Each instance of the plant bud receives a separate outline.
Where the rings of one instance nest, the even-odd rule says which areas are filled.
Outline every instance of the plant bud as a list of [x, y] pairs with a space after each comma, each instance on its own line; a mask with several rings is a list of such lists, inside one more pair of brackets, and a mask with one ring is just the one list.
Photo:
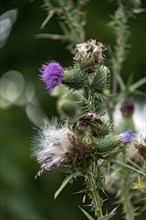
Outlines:
[[90, 82], [90, 86], [92, 91], [95, 92], [102, 93], [106, 88], [107, 90], [108, 84], [108, 75], [110, 71], [109, 70], [107, 67], [102, 65], [102, 66], [99, 67], [96, 72], [91, 75]]
[[132, 129], [134, 133], [135, 132], [136, 132], [135, 124], [134, 123], [133, 116], [135, 108], [134, 102], [128, 98], [126, 98], [121, 104], [120, 109], [122, 116], [121, 120], [118, 125], [116, 129], [117, 132], [120, 133], [118, 132], [123, 132], [125, 130]]
[[107, 152], [112, 150], [119, 146], [121, 143], [120, 138], [119, 140], [119, 136], [112, 134], [110, 134], [101, 139], [96, 143], [96, 147], [97, 151], [102, 152], [100, 153], [104, 152]]
[[127, 99], [124, 100], [121, 105], [120, 110], [122, 114], [123, 117], [131, 117], [133, 115], [134, 111], [135, 108], [134, 103], [133, 101], [127, 98]]
[[87, 81], [87, 78], [85, 74], [78, 68], [73, 68], [75, 69], [66, 69], [64, 73], [63, 80], [62, 78], [62, 83], [68, 87], [69, 89], [78, 90], [82, 88], [83, 88]]

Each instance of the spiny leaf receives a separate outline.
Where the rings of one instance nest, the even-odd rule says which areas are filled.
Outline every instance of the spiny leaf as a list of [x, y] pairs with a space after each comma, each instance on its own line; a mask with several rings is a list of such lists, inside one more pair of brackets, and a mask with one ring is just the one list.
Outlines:
[[52, 17], [54, 15], [55, 11], [53, 10], [50, 11], [50, 12], [41, 25], [40, 29], [43, 29]]
[[141, 86], [145, 84], [146, 84], [146, 77], [143, 77], [143, 78], [137, 81], [137, 82], [130, 86], [130, 91], [133, 92], [134, 91]]
[[63, 35], [56, 34], [42, 33], [43, 34], [38, 34], [34, 36], [37, 38], [42, 38], [47, 39], [60, 40], [66, 40], [69, 38]]
[[142, 8], [139, 8], [131, 10], [136, 14], [138, 14], [142, 13], [146, 11], [146, 9]]
[[142, 172], [143, 171], [138, 170], [135, 168], [129, 165], [117, 160], [112, 160], [110, 161], [116, 164], [124, 167], [130, 170], [138, 173], [142, 175], [146, 176], [146, 173]]
[[90, 190], [88, 189], [83, 189], [79, 191], [74, 193], [75, 194], [83, 194], [81, 193], [86, 194], [90, 192]]
[[126, 85], [126, 90], [129, 91], [129, 89], [133, 82], [133, 74], [130, 74], [127, 80]]
[[116, 206], [116, 208], [112, 210], [109, 214], [107, 214], [104, 216], [98, 219], [99, 220], [108, 220], [112, 218], [116, 213], [115, 212], [117, 208]]
[[125, 90], [126, 85], [125, 84], [121, 76], [119, 76], [121, 75], [117, 76], [120, 88], [122, 89], [120, 90]]
[[90, 220], [94, 220], [92, 216], [87, 212], [79, 206], [79, 207], [86, 217]]
[[55, 192], [54, 199], [56, 199], [61, 192], [66, 186], [75, 175], [76, 177], [76, 173], [75, 173], [71, 174], [71, 175], [66, 177], [57, 191]]

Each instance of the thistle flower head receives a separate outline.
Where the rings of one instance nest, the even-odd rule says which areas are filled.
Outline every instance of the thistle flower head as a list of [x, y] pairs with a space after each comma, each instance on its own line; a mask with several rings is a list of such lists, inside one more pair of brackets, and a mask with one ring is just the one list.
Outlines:
[[119, 135], [122, 142], [125, 143], [131, 142], [133, 135], [133, 133], [131, 129], [126, 130], [128, 131], [123, 132]]
[[90, 39], [92, 40], [89, 40], [85, 43], [83, 43], [77, 44], [75, 49], [77, 52], [77, 53], [74, 58], [76, 60], [83, 60], [87, 58], [88, 58], [94, 63], [102, 63], [104, 61], [104, 57], [103, 52], [105, 49], [105, 47], [101, 42], [97, 42], [96, 44], [96, 40]]
[[133, 102], [129, 99], [125, 99], [122, 103], [120, 109], [120, 110], [123, 116], [128, 117], [133, 115], [135, 107]]
[[[40, 176], [44, 170], [50, 170], [53, 166], [58, 167], [62, 165], [67, 165], [68, 163], [72, 163], [76, 156], [76, 152], [79, 152], [79, 149], [75, 149], [80, 147], [80, 155], [83, 155], [86, 151], [84, 150], [84, 146], [79, 138], [74, 132], [69, 124], [67, 123], [61, 126], [57, 121], [49, 121], [45, 119], [43, 124], [41, 128], [39, 128], [39, 133], [34, 142], [37, 146], [34, 151], [33, 154], [37, 159], [37, 160], [40, 165], [40, 169], [38, 173], [37, 172], [37, 176]], [[81, 147], [82, 145], [82, 149], [81, 151]]]
[[61, 84], [61, 82], [64, 72], [63, 68], [61, 67], [59, 63], [53, 61], [46, 64], [43, 64], [41, 69], [40, 70], [41, 74], [40, 77], [45, 84], [48, 90], [49, 89], [51, 91], [57, 86], [60, 84]]

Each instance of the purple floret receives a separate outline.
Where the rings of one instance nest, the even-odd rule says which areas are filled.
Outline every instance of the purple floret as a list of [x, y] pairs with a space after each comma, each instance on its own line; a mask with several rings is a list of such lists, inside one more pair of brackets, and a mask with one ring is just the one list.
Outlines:
[[120, 136], [122, 142], [127, 143], [131, 141], [133, 136], [133, 133], [131, 129], [129, 129], [126, 131], [121, 133]]
[[49, 89], [51, 91], [57, 86], [61, 84], [61, 82], [64, 72], [63, 68], [60, 65], [60, 64], [54, 61], [48, 63], [47, 64], [43, 64], [41, 70], [40, 68], [41, 76], [40, 74], [41, 79], [45, 84], [48, 90]]

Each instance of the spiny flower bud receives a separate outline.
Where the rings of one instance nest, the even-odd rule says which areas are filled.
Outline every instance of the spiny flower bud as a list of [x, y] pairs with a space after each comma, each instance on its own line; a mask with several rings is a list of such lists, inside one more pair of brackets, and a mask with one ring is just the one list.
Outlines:
[[104, 61], [104, 57], [103, 52], [105, 50], [105, 46], [100, 42], [97, 42], [96, 44], [96, 40], [90, 39], [92, 40], [89, 40], [85, 43], [83, 43], [77, 44], [75, 49], [77, 52], [77, 53], [74, 58], [76, 60], [80, 61], [85, 59], [85, 60], [87, 59], [91, 61], [93, 63], [102, 63]]
[[86, 76], [80, 69], [75, 67], [75, 68], [66, 69], [64, 73], [64, 76], [62, 80], [62, 83], [68, 87], [69, 89], [78, 90], [82, 88], [83, 88], [87, 81], [87, 77]]
[[108, 135], [107, 135], [103, 138], [102, 138], [97, 141], [95, 147], [96, 145], [96, 150], [99, 152], [104, 153], [102, 152], [107, 152], [113, 150], [121, 144], [121, 143], [120, 139], [118, 135], [110, 134]]
[[101, 92], [108, 88], [109, 80], [109, 75], [110, 71], [108, 67], [102, 65], [102, 66], [99, 67], [96, 71], [96, 72], [91, 75], [90, 82], [90, 87], [93, 92], [103, 93]]
[[[106, 152], [111, 151], [116, 152], [114, 148], [119, 148], [120, 145], [122, 148], [122, 145], [127, 143], [131, 141], [133, 135], [131, 130], [127, 130], [129, 131], [124, 132], [119, 135], [113, 134], [112, 133], [108, 135], [107, 135], [103, 138], [99, 139], [96, 144], [96, 149], [100, 152]], [[118, 149], [117, 153], [120, 150]]]
[[42, 80], [45, 84], [48, 90], [49, 89], [51, 91], [57, 86], [61, 84], [61, 82], [63, 75], [64, 71], [62, 67], [61, 68], [60, 64], [54, 61], [52, 61], [46, 64], [43, 64], [41, 69], [40, 70], [41, 74], [40, 76]]
[[120, 109], [123, 117], [129, 117], [133, 115], [135, 107], [133, 101], [127, 98], [122, 102]]

